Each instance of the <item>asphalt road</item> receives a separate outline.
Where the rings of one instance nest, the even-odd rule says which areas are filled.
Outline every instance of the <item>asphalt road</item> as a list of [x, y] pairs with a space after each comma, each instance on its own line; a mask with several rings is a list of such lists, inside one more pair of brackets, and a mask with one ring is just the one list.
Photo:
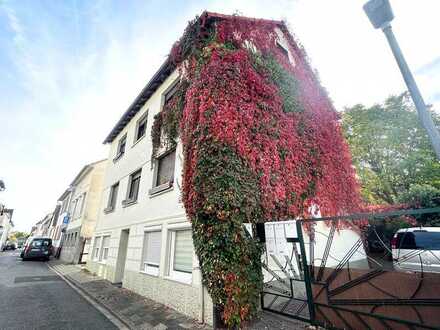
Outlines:
[[39, 261], [21, 261], [18, 252], [0, 252], [0, 329], [58, 329], [118, 329], [110, 321], [52, 271], [48, 268], [45, 262]]

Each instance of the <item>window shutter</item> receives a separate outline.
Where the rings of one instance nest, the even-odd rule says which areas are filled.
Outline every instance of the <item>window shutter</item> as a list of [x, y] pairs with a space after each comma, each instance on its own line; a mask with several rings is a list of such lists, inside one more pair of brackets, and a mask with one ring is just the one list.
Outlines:
[[149, 264], [156, 265], [158, 266], [160, 264], [161, 242], [161, 233], [162, 232], [159, 231], [155, 232], [148, 232], [144, 235], [146, 235], [146, 241], [145, 262]]
[[191, 231], [187, 230], [183, 231], [176, 231], [175, 236], [174, 266], [173, 266], [174, 270], [183, 272], [192, 273], [193, 263], [193, 247], [191, 235]]

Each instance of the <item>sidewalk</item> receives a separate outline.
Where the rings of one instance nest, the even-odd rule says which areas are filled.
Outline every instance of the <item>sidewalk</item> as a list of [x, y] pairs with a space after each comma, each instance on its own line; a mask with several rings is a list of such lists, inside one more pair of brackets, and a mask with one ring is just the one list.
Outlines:
[[[207, 330], [213, 327], [199, 324], [196, 320], [190, 318], [168, 307], [123, 288], [116, 287], [106, 280], [104, 280], [97, 276], [93, 275], [84, 269], [80, 265], [64, 264], [57, 260], [52, 260], [47, 264], [67, 279], [73, 285], [98, 304], [102, 306], [129, 328], [138, 330], [195, 329]], [[300, 321], [285, 318], [270, 313], [262, 312], [259, 319], [255, 320], [248, 328], [257, 330], [270, 329], [278, 329], [282, 330], [293, 329], [304, 329], [309, 325]]]

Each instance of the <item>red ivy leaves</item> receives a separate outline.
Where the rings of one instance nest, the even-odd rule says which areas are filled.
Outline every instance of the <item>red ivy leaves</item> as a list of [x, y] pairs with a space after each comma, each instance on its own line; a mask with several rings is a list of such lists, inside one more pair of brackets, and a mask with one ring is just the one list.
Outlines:
[[[197, 224], [193, 226], [195, 247], [199, 254], [203, 254], [203, 247], [215, 240], [234, 239], [239, 247], [243, 238], [234, 231], [226, 233], [214, 224], [235, 223], [229, 228], [241, 228], [241, 222], [269, 221], [308, 215], [309, 206], [313, 203], [319, 206], [322, 215], [333, 215], [349, 213], [358, 210], [360, 205], [359, 189], [348, 148], [343, 138], [337, 114], [309, 66], [304, 54], [288, 34], [289, 48], [295, 62], [294, 66], [276, 46], [276, 28], [287, 31], [285, 27], [274, 22], [233, 17], [217, 21], [214, 36], [205, 30], [207, 21], [204, 15], [200, 24], [193, 23], [186, 29], [184, 37], [173, 48], [171, 55], [173, 62], [180, 65], [181, 73], [189, 82], [180, 123], [180, 132], [184, 149], [183, 199], [188, 217], [194, 221], [197, 217]], [[257, 194], [260, 205], [247, 207], [255, 208], [256, 212], [234, 209], [228, 203], [234, 196], [234, 182], [212, 187], [198, 186], [195, 177], [200, 177], [199, 159], [206, 158], [210, 143], [227, 146], [243, 161], [258, 189], [244, 199], [252, 201]], [[243, 245], [244, 253], [227, 261], [225, 269], [217, 267], [200, 258], [205, 281], [210, 283], [211, 292], [222, 292], [212, 300], [224, 302], [224, 319], [231, 324], [247, 318], [253, 310], [259, 292], [251, 292], [259, 285], [244, 285], [250, 289], [243, 290], [239, 283], [246, 283], [246, 278], [237, 278], [235, 274], [248, 274], [244, 271], [243, 256], [252, 256], [247, 247]], [[268, 72], [256, 68], [253, 47], [260, 51], [259, 57], [272, 56], [290, 74], [299, 82], [298, 101], [302, 104], [303, 112], [283, 112], [283, 98], [277, 85]], [[211, 197], [225, 209], [213, 209]], [[220, 255], [209, 256], [220, 261], [222, 251], [215, 251]], [[218, 191], [223, 186], [232, 188], [227, 191]], [[210, 228], [209, 233], [204, 232], [204, 228]], [[262, 219], [254, 219], [257, 213]], [[206, 273], [204, 269], [210, 269], [212, 273]]]

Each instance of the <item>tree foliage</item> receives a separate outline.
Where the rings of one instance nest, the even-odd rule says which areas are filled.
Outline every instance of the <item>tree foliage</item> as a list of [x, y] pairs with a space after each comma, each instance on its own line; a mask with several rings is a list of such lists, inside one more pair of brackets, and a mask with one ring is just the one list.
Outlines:
[[29, 234], [25, 232], [15, 231], [13, 232], [11, 232], [9, 236], [9, 239], [14, 241], [21, 238], [26, 238], [30, 235]]
[[[350, 146], [354, 163], [361, 183], [363, 197], [366, 202], [379, 204], [383, 203], [392, 204], [401, 201], [401, 196], [407, 192], [412, 185], [429, 185], [435, 188], [440, 188], [440, 167], [425, 131], [421, 125], [414, 107], [407, 93], [396, 96], [392, 96], [386, 99], [384, 103], [369, 107], [359, 104], [345, 110], [342, 114], [342, 118], [344, 134]], [[435, 122], [440, 124], [440, 117], [433, 112]]]

